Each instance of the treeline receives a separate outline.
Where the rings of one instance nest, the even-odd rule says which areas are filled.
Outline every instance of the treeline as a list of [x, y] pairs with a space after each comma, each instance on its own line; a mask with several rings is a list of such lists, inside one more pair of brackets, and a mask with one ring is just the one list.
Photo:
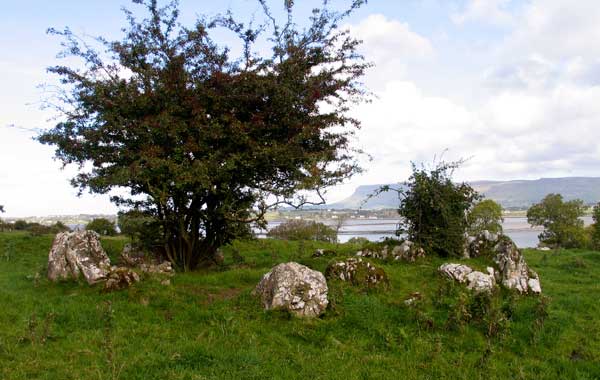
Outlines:
[[37, 236], [47, 234], [56, 234], [60, 232], [69, 231], [69, 227], [59, 221], [54, 224], [50, 225], [43, 225], [39, 223], [33, 222], [28, 222], [24, 220], [18, 220], [13, 223], [3, 222], [5, 221], [0, 220], [0, 232], [9, 231], [25, 231], [29, 232], [33, 235]]

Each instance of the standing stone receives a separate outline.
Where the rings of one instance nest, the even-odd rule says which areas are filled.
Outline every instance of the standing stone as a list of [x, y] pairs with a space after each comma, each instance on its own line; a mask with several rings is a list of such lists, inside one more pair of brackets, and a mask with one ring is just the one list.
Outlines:
[[316, 317], [325, 311], [328, 304], [328, 288], [324, 275], [320, 272], [311, 269], [303, 265], [293, 262], [279, 264], [269, 272], [265, 274], [255, 289], [253, 294], [260, 296], [264, 308], [268, 310], [273, 309], [285, 309], [298, 316], [303, 317]]
[[65, 232], [57, 234], [49, 253], [48, 264], [48, 277], [51, 281], [55, 281], [63, 279], [77, 279], [82, 275], [90, 285], [106, 279], [110, 269], [110, 261], [100, 243], [100, 237], [95, 231], [76, 231], [74, 232]]
[[516, 246], [513, 241], [508, 238], [503, 237], [494, 248], [496, 254], [493, 261], [498, 265], [499, 271], [499, 276], [500, 280], [504, 286], [510, 289], [515, 289], [521, 293], [525, 293], [529, 292], [536, 293], [541, 293], [541, 287], [538, 274], [529, 268], [524, 259], [523, 256]]

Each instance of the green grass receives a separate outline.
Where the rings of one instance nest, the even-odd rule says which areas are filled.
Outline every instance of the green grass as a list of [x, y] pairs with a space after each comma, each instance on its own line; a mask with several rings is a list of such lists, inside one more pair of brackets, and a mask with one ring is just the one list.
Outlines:
[[[366, 292], [336, 283], [330, 283], [331, 306], [321, 319], [301, 320], [280, 312], [264, 312], [250, 292], [264, 273], [277, 263], [293, 260], [323, 271], [331, 258], [310, 258], [314, 248], [337, 248], [342, 255], [354, 253], [356, 246], [276, 241], [237, 242], [226, 250], [226, 266], [218, 270], [175, 275], [170, 287], [150, 278], [126, 290], [103, 294], [98, 287], [90, 287], [83, 282], [50, 283], [45, 276], [47, 256], [52, 236], [33, 237], [19, 233], [3, 233], [0, 239], [0, 379], [409, 379], [600, 379], [600, 253], [576, 250], [553, 253], [526, 250], [527, 262], [540, 274], [544, 294], [550, 298], [545, 319], [539, 297], [520, 297], [504, 291], [492, 297], [490, 314], [474, 315], [470, 323], [448, 323], [460, 308], [461, 296], [472, 312], [483, 301], [437, 276], [436, 269], [444, 259], [428, 258], [412, 264], [396, 263], [382, 264], [391, 279], [392, 290], [388, 292]], [[118, 238], [103, 239], [103, 245], [114, 261], [125, 241]], [[413, 308], [402, 303], [414, 291], [423, 293], [423, 300]], [[499, 332], [490, 337], [487, 330], [500, 320]], [[509, 317], [507, 321], [492, 318], [500, 310]], [[234, 248], [245, 258], [232, 262]]]

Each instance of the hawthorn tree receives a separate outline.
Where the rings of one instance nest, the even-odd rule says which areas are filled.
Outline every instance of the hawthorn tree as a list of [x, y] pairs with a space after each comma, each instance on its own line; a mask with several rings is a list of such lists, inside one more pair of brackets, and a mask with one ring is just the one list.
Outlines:
[[[454, 183], [452, 179], [453, 171], [461, 165], [462, 161], [456, 162], [440, 162], [432, 169], [421, 166], [412, 165], [412, 174], [406, 184], [406, 189], [397, 190], [400, 196], [400, 203], [398, 212], [402, 218], [398, 226], [397, 235], [406, 237], [426, 250], [444, 257], [453, 256], [459, 256], [462, 252], [465, 241], [465, 232], [468, 226], [467, 212], [480, 197], [478, 193], [469, 185], [465, 183]], [[390, 187], [383, 187], [382, 191], [387, 191]]]
[[[99, 37], [94, 40], [101, 48], [94, 48], [67, 29], [48, 31], [64, 38], [64, 55], [82, 59], [83, 67], [55, 66], [48, 70], [60, 77], [62, 90], [54, 104], [63, 116], [55, 127], [39, 135], [39, 141], [56, 147], [55, 156], [65, 164], [77, 164], [80, 170], [71, 183], [80, 189], [102, 194], [121, 189], [112, 199], [120, 207], [142, 211], [160, 221], [164, 254], [182, 269], [190, 270], [212, 260], [218, 248], [248, 231], [249, 222], [264, 225], [265, 210], [283, 203], [299, 206], [308, 202], [306, 191], [315, 191], [322, 201], [322, 189], [340, 182], [357, 172], [356, 151], [349, 146], [349, 139], [360, 123], [348, 115], [349, 107], [365, 98], [365, 91], [359, 80], [369, 66], [356, 50], [360, 42], [339, 28], [339, 23], [367, 0], [351, 0], [347, 10], [340, 12], [328, 9], [328, 1], [313, 11], [306, 27], [301, 27], [295, 22], [293, 1], [284, 1], [284, 16], [280, 22], [264, 0], [257, 0], [264, 12], [264, 23], [255, 26], [238, 22], [231, 13], [213, 18], [201, 17], [191, 28], [179, 24], [176, 1], [160, 8], [156, 0], [132, 0], [146, 10], [149, 17], [139, 22], [131, 11], [125, 11], [130, 22], [121, 41], [112, 41]], [[226, 28], [239, 39], [242, 55], [233, 56], [229, 45], [219, 43], [211, 37], [218, 28]]]

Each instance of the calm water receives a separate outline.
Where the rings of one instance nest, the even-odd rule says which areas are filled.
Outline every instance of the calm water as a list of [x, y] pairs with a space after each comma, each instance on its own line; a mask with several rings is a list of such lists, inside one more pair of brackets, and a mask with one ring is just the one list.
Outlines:
[[[398, 219], [350, 219], [345, 221], [338, 235], [340, 242], [345, 242], [354, 237], [363, 237], [373, 241], [378, 241], [386, 237], [395, 237], [394, 232], [398, 223]], [[542, 230], [538, 228], [531, 228], [525, 217], [513, 217], [504, 219], [503, 226], [504, 233], [510, 237], [519, 247], [535, 247], [538, 243], [538, 236]], [[268, 229], [280, 225], [281, 221], [273, 221], [269, 223]], [[584, 217], [583, 219], [586, 226], [592, 223], [591, 217]], [[337, 221], [333, 220], [331, 221], [326, 221], [326, 224], [335, 225]]]

